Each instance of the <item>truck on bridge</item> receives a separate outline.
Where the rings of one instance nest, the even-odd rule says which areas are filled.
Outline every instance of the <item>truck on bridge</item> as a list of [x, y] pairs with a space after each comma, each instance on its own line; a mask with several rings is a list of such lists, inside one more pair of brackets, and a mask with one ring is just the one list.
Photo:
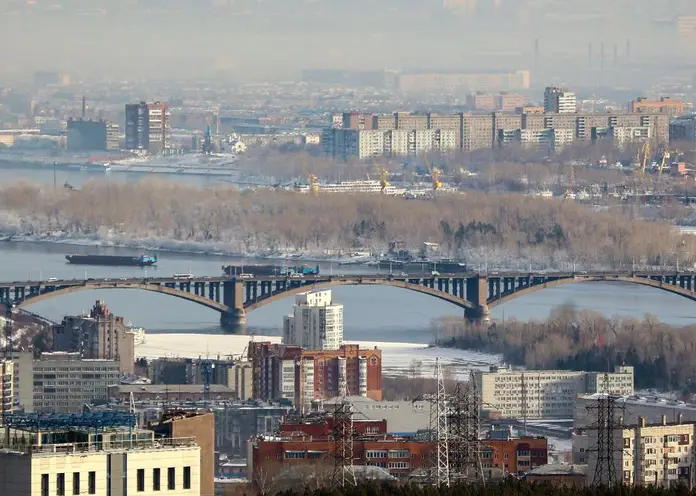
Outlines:
[[259, 277], [266, 276], [289, 276], [296, 275], [311, 276], [320, 274], [320, 266], [312, 267], [306, 265], [298, 266], [264, 265], [243, 265], [230, 265], [222, 266], [222, 270], [225, 275], [232, 276], [240, 276], [243, 274], [248, 274]]

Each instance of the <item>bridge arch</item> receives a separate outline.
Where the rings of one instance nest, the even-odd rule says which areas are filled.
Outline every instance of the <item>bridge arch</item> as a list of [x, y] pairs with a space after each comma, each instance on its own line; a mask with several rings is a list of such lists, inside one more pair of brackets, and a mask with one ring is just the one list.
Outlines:
[[30, 295], [17, 305], [22, 308], [47, 299], [76, 292], [92, 290], [109, 289], [135, 289], [163, 294], [190, 301], [204, 306], [210, 309], [223, 313], [233, 310], [226, 305], [217, 302], [208, 298], [174, 288], [165, 287], [157, 284], [135, 283], [99, 283], [87, 284], [76, 286], [70, 286], [35, 295]]
[[657, 281], [642, 277], [614, 276], [585, 276], [581, 277], [569, 277], [549, 281], [545, 281], [535, 285], [506, 294], [501, 297], [489, 300], [488, 305], [489, 309], [502, 305], [510, 301], [541, 290], [552, 288], [568, 284], [591, 282], [621, 282], [635, 284], [662, 290], [672, 294], [684, 297], [692, 301], [696, 301], [696, 292], [683, 288], [679, 286], [661, 281]]
[[370, 279], [362, 280], [335, 280], [325, 281], [293, 287], [288, 289], [257, 300], [244, 306], [245, 311], [248, 312], [287, 297], [306, 292], [315, 290], [326, 289], [337, 286], [364, 286], [368, 285], [379, 286], [387, 286], [404, 289], [431, 296], [455, 305], [464, 309], [474, 309], [474, 304], [464, 299], [437, 289], [415, 284], [402, 280]]

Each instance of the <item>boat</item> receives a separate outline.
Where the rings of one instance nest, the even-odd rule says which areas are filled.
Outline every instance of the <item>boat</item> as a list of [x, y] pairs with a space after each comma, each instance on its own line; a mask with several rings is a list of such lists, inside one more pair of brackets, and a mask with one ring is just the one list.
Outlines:
[[72, 264], [92, 265], [115, 266], [151, 266], [157, 264], [157, 256], [149, 256], [145, 255], [135, 256], [124, 256], [96, 255], [77, 254], [73, 255], [66, 255], [67, 261]]

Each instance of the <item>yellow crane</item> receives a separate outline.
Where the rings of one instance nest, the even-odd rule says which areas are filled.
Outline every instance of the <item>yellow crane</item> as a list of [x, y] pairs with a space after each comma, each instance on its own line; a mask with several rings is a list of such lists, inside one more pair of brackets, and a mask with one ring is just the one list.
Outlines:
[[[638, 155], [639, 159], [639, 171], [641, 177], [645, 175], [647, 163], [647, 161], [650, 156], [651, 148], [649, 142], [645, 142]], [[642, 160], [639, 158], [642, 157]]]
[[425, 163], [431, 176], [432, 180], [433, 190], [436, 191], [440, 189], [442, 185], [439, 179], [440, 171], [432, 166], [427, 156], [428, 155], [423, 155]]
[[380, 171], [380, 184], [381, 192], [384, 193], [389, 184], [388, 180], [389, 174], [388, 170], [384, 168], [383, 167]]
[[301, 162], [303, 171], [308, 181], [310, 193], [315, 195], [319, 192], [318, 181], [319, 183], [317, 176], [309, 172], [307, 166], [307, 157], [301, 157]]

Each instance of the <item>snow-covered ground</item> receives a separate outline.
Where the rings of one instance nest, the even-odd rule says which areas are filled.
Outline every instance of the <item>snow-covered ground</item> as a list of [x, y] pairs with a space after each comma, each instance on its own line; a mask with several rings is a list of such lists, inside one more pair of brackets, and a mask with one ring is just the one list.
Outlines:
[[[471, 351], [432, 347], [424, 344], [381, 342], [353, 342], [364, 348], [378, 347], [383, 353], [383, 374], [389, 376], [409, 375], [413, 362], [420, 362], [421, 377], [432, 376], [436, 358], [440, 358], [447, 373], [456, 378], [467, 379], [470, 369], [486, 369], [491, 365], [501, 364], [501, 357], [497, 355], [488, 355]], [[280, 343], [280, 336], [211, 335], [176, 333], [177, 334], [146, 334], [145, 342], [136, 347], [136, 357], [155, 358], [166, 356], [194, 358], [209, 356], [238, 356], [246, 353], [246, 347], [251, 340]]]

